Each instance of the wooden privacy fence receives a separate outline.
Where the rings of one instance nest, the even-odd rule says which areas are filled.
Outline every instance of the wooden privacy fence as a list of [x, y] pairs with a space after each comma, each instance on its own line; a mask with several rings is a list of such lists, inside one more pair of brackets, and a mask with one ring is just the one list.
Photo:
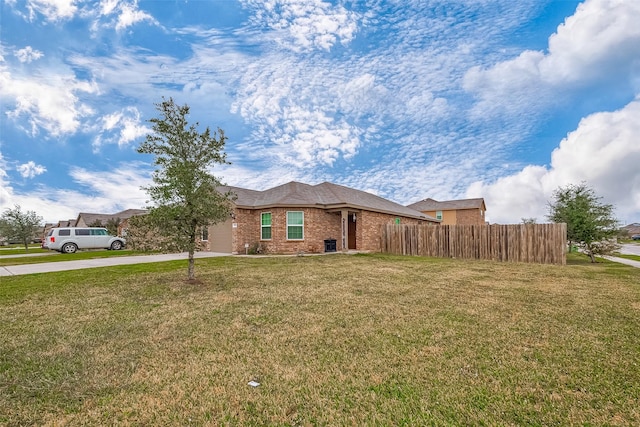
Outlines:
[[381, 249], [383, 253], [436, 257], [471, 259], [480, 259], [515, 262], [554, 264], [565, 265], [566, 261], [565, 251], [567, 246], [566, 233], [566, 224], [534, 224], [494, 225], [404, 225], [388, 224], [382, 226], [381, 241]]

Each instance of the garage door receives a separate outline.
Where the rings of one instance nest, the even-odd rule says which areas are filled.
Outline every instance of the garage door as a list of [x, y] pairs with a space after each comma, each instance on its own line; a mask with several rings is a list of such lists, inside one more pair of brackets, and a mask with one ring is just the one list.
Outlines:
[[222, 223], [220, 223], [210, 227], [209, 242], [210, 251], [215, 252], [228, 253], [232, 253], [232, 218]]

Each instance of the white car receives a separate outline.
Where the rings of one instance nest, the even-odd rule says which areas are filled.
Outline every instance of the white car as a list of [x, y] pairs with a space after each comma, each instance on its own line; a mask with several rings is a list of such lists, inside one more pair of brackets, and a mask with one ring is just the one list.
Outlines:
[[42, 245], [43, 248], [54, 250], [64, 253], [74, 253], [79, 249], [102, 249], [119, 250], [125, 247], [126, 242], [124, 238], [109, 235], [107, 228], [91, 227], [61, 227], [59, 228], [52, 228], [48, 233]]

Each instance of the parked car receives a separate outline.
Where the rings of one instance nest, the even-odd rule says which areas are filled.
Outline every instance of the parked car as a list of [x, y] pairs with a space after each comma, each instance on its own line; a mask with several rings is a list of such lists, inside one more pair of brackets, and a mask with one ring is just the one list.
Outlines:
[[54, 250], [64, 253], [74, 253], [79, 249], [100, 249], [119, 250], [125, 248], [126, 242], [123, 238], [109, 235], [107, 228], [91, 227], [61, 227], [59, 228], [52, 228], [47, 234], [42, 244], [43, 248]]
[[631, 239], [634, 240], [640, 240], [640, 234], [635, 234], [631, 236]]

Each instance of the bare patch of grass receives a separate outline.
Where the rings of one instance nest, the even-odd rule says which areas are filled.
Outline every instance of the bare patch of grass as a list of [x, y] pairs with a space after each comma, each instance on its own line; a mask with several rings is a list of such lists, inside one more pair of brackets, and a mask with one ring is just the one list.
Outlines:
[[[632, 425], [640, 423], [637, 403], [640, 398], [640, 270], [611, 263], [583, 264], [578, 260], [566, 266], [512, 264], [368, 255], [335, 257], [219, 258], [197, 260], [198, 284], [184, 284], [184, 261], [4, 278], [0, 287], [0, 396], [0, 425], [46, 424], [345, 425], [388, 425], [461, 424], [516, 425], [583, 424]], [[249, 380], [260, 382], [259, 388], [247, 386]]]

